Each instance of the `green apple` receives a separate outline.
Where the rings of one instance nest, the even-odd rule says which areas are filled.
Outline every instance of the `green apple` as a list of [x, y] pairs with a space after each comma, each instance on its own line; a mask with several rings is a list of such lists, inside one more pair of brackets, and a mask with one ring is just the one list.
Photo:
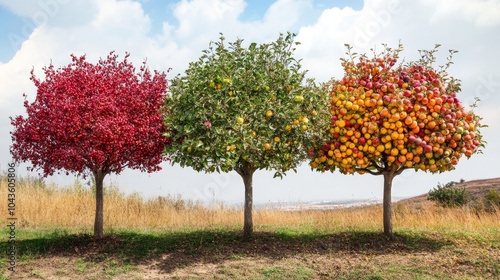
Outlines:
[[301, 102], [305, 99], [304, 98], [302, 95], [298, 95], [294, 97], [294, 101], [297, 102]]

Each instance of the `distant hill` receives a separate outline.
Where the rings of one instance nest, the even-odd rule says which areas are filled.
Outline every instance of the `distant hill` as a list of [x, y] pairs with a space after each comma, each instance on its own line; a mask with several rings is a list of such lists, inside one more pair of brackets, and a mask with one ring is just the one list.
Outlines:
[[[467, 181], [454, 185], [453, 188], [461, 188], [465, 187], [466, 192], [473, 198], [481, 198], [486, 194], [489, 189], [494, 189], [500, 192], [500, 178], [493, 178], [491, 179], [484, 179]], [[427, 201], [428, 194], [423, 194], [423, 195], [401, 200], [396, 203], [422, 204]]]

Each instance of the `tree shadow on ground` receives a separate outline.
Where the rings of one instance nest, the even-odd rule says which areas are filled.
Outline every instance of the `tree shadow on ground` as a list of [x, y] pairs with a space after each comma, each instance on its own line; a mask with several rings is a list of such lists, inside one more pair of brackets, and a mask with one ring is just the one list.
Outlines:
[[[255, 232], [252, 241], [243, 241], [241, 231], [215, 230], [186, 231], [171, 231], [159, 233], [141, 233], [130, 231], [119, 232], [106, 236], [100, 240], [95, 240], [91, 235], [71, 234], [56, 235], [35, 239], [17, 240], [18, 257], [24, 255], [40, 258], [51, 256], [63, 256], [83, 258], [88, 261], [97, 263], [111, 259], [127, 260], [135, 264], [152, 264], [154, 268], [166, 273], [172, 272], [176, 269], [199, 263], [208, 263], [215, 264], [238, 257], [253, 257], [260, 258], [281, 259], [300, 254], [321, 254], [330, 256], [352, 254], [362, 254], [379, 255], [396, 253], [401, 254], [438, 251], [444, 246], [453, 245], [453, 242], [439, 235], [429, 235], [409, 233], [395, 234], [394, 240], [388, 239], [383, 233], [375, 232], [354, 231], [334, 233], [299, 233], [289, 230], [284, 230], [272, 232], [261, 231]], [[4, 251], [7, 246], [6, 242], [0, 245]]]

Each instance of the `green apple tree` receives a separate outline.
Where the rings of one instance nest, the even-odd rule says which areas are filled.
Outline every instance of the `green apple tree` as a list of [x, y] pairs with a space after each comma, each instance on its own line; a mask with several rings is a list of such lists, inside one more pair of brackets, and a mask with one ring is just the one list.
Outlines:
[[[286, 171], [295, 170], [301, 162], [306, 159], [304, 144], [319, 140], [320, 136], [313, 133], [315, 131], [326, 131], [328, 115], [327, 91], [316, 86], [313, 80], [305, 78], [305, 71], [301, 70], [300, 60], [294, 59], [293, 54], [295, 49], [294, 34], [281, 34], [276, 41], [259, 45], [254, 42], [245, 48], [241, 39], [227, 44], [222, 34], [219, 41], [210, 43], [208, 47], [197, 61], [190, 63], [184, 75], [177, 75], [171, 82], [170, 87], [171, 95], [166, 98], [166, 105], [170, 112], [165, 119], [165, 124], [169, 129], [166, 136], [172, 139], [172, 145], [166, 145], [166, 151], [173, 163], [192, 167], [195, 171], [216, 172], [228, 172], [234, 170], [242, 177], [245, 186], [244, 213], [244, 238], [251, 238], [253, 231], [252, 208], [253, 198], [252, 179], [255, 171], [263, 169], [276, 171], [275, 176], [282, 177]], [[323, 129], [315, 128], [326, 123]]]

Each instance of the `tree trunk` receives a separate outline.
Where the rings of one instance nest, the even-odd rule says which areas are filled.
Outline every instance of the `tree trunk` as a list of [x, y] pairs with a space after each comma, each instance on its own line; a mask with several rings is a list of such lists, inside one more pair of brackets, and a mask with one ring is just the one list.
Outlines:
[[251, 239], [253, 234], [253, 220], [252, 216], [253, 202], [253, 188], [252, 184], [253, 178], [253, 174], [255, 170], [250, 164], [246, 163], [241, 169], [236, 170], [242, 178], [244, 182], [245, 190], [244, 213], [244, 218], [243, 239], [247, 240]]
[[384, 178], [384, 184], [383, 207], [383, 218], [384, 234], [390, 238], [392, 239], [393, 237], [392, 218], [392, 208], [391, 195], [392, 183], [394, 176], [394, 172], [388, 172], [383, 174]]
[[94, 176], [96, 187], [96, 209], [95, 213], [94, 234], [94, 238], [99, 239], [103, 238], [103, 185], [104, 177], [107, 175], [101, 170], [97, 170], [99, 171], [94, 172]]

